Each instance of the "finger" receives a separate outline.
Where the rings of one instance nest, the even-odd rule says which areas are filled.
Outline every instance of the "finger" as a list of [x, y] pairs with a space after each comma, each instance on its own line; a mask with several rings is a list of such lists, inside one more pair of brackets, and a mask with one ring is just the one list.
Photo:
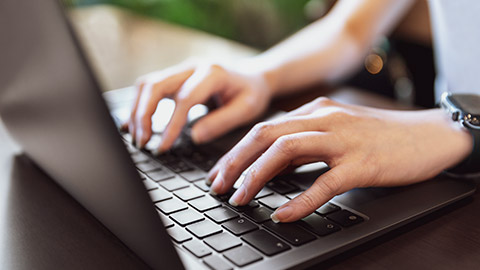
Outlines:
[[324, 97], [319, 97], [312, 101], [302, 106], [287, 113], [285, 116], [289, 117], [290, 116], [297, 116], [306, 115], [311, 113], [319, 109], [319, 108], [332, 106], [338, 103], [328, 98]]
[[[192, 140], [196, 143], [205, 143], [224, 134], [241, 125], [251, 121], [262, 111], [254, 111], [250, 106], [246, 106], [245, 98], [247, 100], [249, 93], [245, 92], [231, 101], [231, 102], [213, 111], [198, 121], [192, 128]], [[243, 117], [239, 117], [240, 114]]]
[[335, 167], [318, 177], [312, 186], [297, 197], [281, 206], [273, 213], [271, 217], [274, 222], [292, 222], [307, 216], [312, 213], [335, 196], [345, 192], [355, 187], [355, 179], [352, 179], [353, 171], [348, 165], [340, 165]]
[[276, 140], [268, 150], [252, 164], [246, 175], [242, 185], [238, 189], [231, 197], [229, 203], [235, 206], [247, 204], [262, 189], [264, 185], [280, 172], [289, 166], [293, 160], [301, 158], [315, 158], [322, 161], [327, 160], [336, 153], [337, 149], [332, 142], [332, 135], [322, 132], [301, 132], [303, 133], [292, 134], [283, 136]]
[[193, 105], [205, 102], [214, 92], [223, 87], [221, 81], [212, 71], [210, 67], [201, 68], [194, 72], [185, 82], [178, 93], [176, 99], [175, 97], [176, 104], [174, 112], [163, 134], [161, 143], [158, 150], [159, 152], [163, 152], [169, 149], [173, 144], [179, 135], [188, 118], [188, 112]]
[[251, 164], [278, 138], [284, 135], [306, 131], [317, 130], [317, 120], [312, 121], [311, 116], [299, 116], [288, 118], [281, 118], [271, 121], [258, 124], [253, 127], [241, 141], [231, 149], [218, 163], [218, 170], [222, 172], [220, 177], [216, 177], [212, 184], [212, 190], [216, 193], [221, 194], [227, 192], [245, 169]]
[[135, 101], [134, 101], [129, 121], [128, 120], [126, 129], [127, 128], [129, 132], [132, 136], [132, 143], [136, 142], [135, 141], [135, 130], [136, 132], [135, 125], [135, 118], [138, 107], [138, 104], [140, 100], [142, 94], [144, 83], [142, 82], [138, 82], [137, 84], [136, 82], [136, 87], [137, 91]]
[[152, 132], [152, 117], [156, 110], [161, 99], [173, 95], [191, 75], [194, 72], [190, 69], [174, 74], [172, 70], [167, 73], [173, 73], [168, 76], [162, 75], [157, 75], [157, 77], [152, 77], [146, 80], [144, 84], [141, 96], [139, 100], [135, 117], [135, 122], [134, 126], [135, 130], [137, 147], [142, 148], [147, 143], [151, 136]]

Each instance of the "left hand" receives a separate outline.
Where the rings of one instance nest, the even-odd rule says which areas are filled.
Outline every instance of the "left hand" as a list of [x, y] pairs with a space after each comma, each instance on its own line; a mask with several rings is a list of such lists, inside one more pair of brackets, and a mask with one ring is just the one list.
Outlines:
[[436, 109], [417, 111], [395, 111], [341, 104], [326, 98], [319, 98], [289, 113], [281, 119], [258, 124], [230, 151], [211, 170], [207, 181], [212, 182], [211, 192], [221, 194], [227, 192], [245, 169], [251, 166], [246, 175], [243, 183], [229, 200], [232, 205], [245, 205], [259, 192], [266, 183], [285, 168], [318, 161], [325, 161], [331, 169], [319, 176], [310, 188], [275, 211], [271, 218], [277, 222], [291, 222], [307, 216], [335, 196], [356, 187], [406, 185], [428, 179], [463, 160], [470, 152], [472, 148], [471, 135], [457, 124], [450, 120], [442, 110]]

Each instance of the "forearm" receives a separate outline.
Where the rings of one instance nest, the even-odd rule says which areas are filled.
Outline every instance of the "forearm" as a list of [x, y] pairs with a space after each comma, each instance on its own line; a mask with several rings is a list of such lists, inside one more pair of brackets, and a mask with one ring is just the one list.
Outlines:
[[344, 77], [358, 67], [373, 42], [381, 35], [388, 33], [409, 7], [413, 0], [404, 1], [386, 0], [374, 0], [352, 1], [344, 0], [339, 2], [327, 16], [311, 25], [274, 47], [248, 61], [249, 66], [255, 66], [256, 72], [262, 73], [274, 95], [280, 95], [318, 83], [340, 79]]

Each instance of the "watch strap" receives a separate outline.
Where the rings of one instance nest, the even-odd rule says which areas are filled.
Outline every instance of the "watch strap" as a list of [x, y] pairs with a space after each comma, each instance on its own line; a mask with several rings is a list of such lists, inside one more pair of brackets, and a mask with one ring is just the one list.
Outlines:
[[446, 170], [448, 172], [456, 174], [471, 174], [480, 173], [480, 130], [478, 130], [467, 128], [472, 136], [473, 142], [473, 147], [472, 151], [469, 156], [467, 156], [464, 160], [454, 167]]

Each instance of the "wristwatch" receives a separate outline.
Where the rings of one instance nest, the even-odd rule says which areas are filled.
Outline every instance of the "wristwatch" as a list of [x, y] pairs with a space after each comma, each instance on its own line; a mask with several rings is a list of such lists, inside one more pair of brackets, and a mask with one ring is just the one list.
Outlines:
[[473, 148], [471, 154], [463, 161], [454, 167], [447, 170], [449, 172], [456, 174], [469, 174], [480, 173], [480, 95], [470, 94], [453, 94], [449, 92], [444, 92], [441, 97], [440, 106], [450, 115], [452, 120], [458, 122], [469, 131], [473, 139]]

